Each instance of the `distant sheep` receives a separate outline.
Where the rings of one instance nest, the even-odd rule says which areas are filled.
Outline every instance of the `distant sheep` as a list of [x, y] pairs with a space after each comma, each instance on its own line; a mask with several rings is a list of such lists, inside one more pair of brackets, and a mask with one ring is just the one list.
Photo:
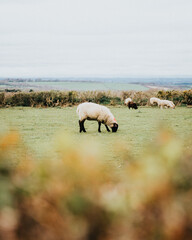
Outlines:
[[118, 128], [118, 125], [116, 120], [110, 110], [106, 107], [98, 104], [87, 102], [86, 102], [79, 105], [78, 105], [77, 109], [77, 113], [79, 117], [79, 122], [80, 132], [86, 132], [84, 125], [85, 120], [93, 120], [98, 121], [98, 132], [101, 132], [101, 123], [104, 124], [108, 132], [110, 132], [108, 125], [112, 130], [112, 132], [116, 132]]
[[159, 107], [162, 109], [164, 108], [162, 107], [166, 108], [170, 108], [174, 109], [175, 108], [175, 104], [171, 101], [167, 100], [162, 100], [158, 98], [154, 97], [150, 98], [150, 104], [153, 105], [154, 105], [155, 102], [158, 106]]
[[131, 101], [131, 102], [128, 103], [128, 107], [130, 110], [130, 108], [134, 109], [138, 109], [137, 104]]
[[126, 100], [125, 98], [124, 104], [128, 106], [128, 103], [133, 101], [132, 100], [131, 98], [127, 98]]
[[158, 102], [158, 106], [162, 109], [164, 108], [162, 107], [168, 108], [175, 109], [175, 106], [173, 102], [168, 100], [159, 100]]
[[157, 106], [160, 99], [155, 97], [151, 97], [153, 98], [150, 98], [150, 104], [153, 105], [154, 105], [156, 102]]

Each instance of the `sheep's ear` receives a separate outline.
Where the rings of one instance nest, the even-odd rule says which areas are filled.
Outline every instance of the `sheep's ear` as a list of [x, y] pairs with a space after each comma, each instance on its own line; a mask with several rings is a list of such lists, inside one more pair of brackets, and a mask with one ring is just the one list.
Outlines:
[[113, 127], [118, 127], [118, 124], [116, 123], [114, 123]]

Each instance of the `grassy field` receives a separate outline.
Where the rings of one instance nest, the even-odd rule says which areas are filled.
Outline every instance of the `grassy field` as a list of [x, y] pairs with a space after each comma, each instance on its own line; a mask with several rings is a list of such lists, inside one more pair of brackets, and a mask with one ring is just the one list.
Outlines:
[[[76, 114], [76, 107], [56, 108], [25, 108], [21, 107], [0, 109], [0, 122], [1, 128], [0, 133], [2, 134], [9, 130], [15, 129], [19, 131], [21, 135], [24, 144], [30, 153], [34, 154], [38, 157], [46, 156], [46, 154], [55, 154], [54, 143], [61, 140], [61, 136], [67, 138], [72, 138], [72, 143], [76, 144], [80, 141], [88, 140], [97, 143], [99, 143], [104, 150], [107, 159], [113, 163], [118, 164], [118, 155], [122, 151], [116, 151], [116, 148], [126, 147], [135, 155], [142, 154], [142, 150], [144, 146], [154, 140], [160, 127], [162, 124], [168, 128], [174, 131], [177, 136], [184, 139], [190, 138], [192, 131], [192, 110], [184, 107], [179, 107], [174, 110], [168, 109], [161, 110], [157, 108], [148, 108], [144, 107], [137, 110], [129, 110], [124, 106], [117, 107], [109, 107], [120, 125], [117, 133], [108, 133], [103, 125], [101, 129], [102, 133], [97, 133], [97, 123], [94, 121], [85, 121], [85, 127], [88, 133], [79, 133], [78, 118]], [[188, 143], [189, 144], [186, 140], [186, 148]]]

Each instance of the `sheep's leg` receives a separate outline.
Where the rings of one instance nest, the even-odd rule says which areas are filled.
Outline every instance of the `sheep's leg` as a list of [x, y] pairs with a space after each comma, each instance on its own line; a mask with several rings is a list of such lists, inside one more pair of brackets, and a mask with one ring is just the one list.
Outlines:
[[101, 132], [101, 128], [100, 130], [101, 126], [101, 122], [98, 122], [98, 132]]
[[80, 134], [82, 130], [82, 123], [79, 119], [79, 123], [80, 131], [79, 130]]
[[84, 127], [84, 121], [86, 120], [80, 121], [79, 119], [80, 132], [83, 132], [81, 131], [86, 132], [85, 128]]
[[84, 125], [85, 119], [82, 121], [82, 131], [85, 132], [86, 132]]
[[110, 132], [110, 130], [106, 124], [105, 126], [108, 132]]

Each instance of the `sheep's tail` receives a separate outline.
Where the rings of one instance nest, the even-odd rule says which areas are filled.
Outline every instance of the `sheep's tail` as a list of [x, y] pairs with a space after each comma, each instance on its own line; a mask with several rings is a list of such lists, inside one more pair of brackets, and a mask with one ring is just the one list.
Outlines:
[[78, 116], [79, 114], [80, 109], [78, 105], [76, 112]]

